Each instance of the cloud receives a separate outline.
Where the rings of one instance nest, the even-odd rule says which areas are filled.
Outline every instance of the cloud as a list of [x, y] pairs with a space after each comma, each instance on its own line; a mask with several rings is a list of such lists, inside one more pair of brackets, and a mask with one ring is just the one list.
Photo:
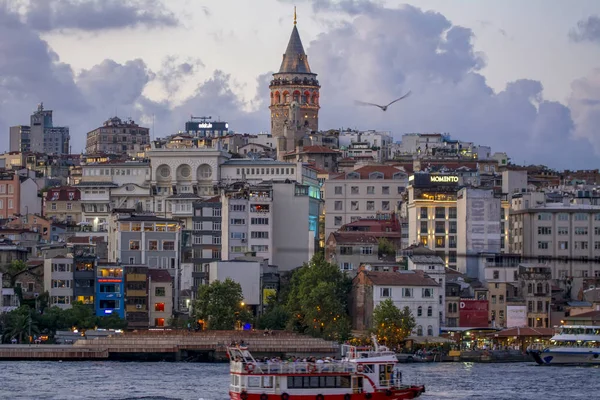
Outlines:
[[179, 25], [179, 21], [175, 14], [167, 9], [162, 0], [49, 0], [39, 1], [30, 0], [21, 7], [23, 16], [27, 24], [37, 31], [49, 31], [71, 29], [85, 31], [97, 31], [115, 29], [131, 28], [142, 26], [150, 28], [171, 27]]
[[[448, 132], [455, 138], [491, 146], [493, 151], [505, 151], [515, 160], [549, 164], [553, 167], [584, 167], [596, 159], [585, 137], [573, 135], [573, 122], [568, 108], [561, 103], [545, 101], [541, 82], [533, 80], [519, 80], [510, 83], [499, 93], [494, 92], [480, 72], [485, 65], [485, 56], [474, 51], [472, 42], [473, 34], [470, 29], [454, 25], [441, 14], [430, 11], [426, 12], [411, 6], [404, 6], [397, 9], [375, 8], [318, 36], [308, 47], [307, 51], [312, 70], [318, 74], [322, 85], [320, 123], [321, 128], [355, 127], [361, 129], [379, 129], [393, 131], [397, 140], [404, 132]], [[353, 99], [384, 104], [410, 89], [414, 92], [412, 96], [394, 105], [385, 113], [375, 108], [354, 106]], [[578, 154], [576, 158], [555, 157], [567, 153]]]
[[192, 76], [201, 69], [205, 67], [204, 63], [199, 58], [188, 58], [181, 62], [178, 57], [171, 56], [167, 56], [163, 61], [160, 71], [157, 74], [157, 78], [161, 83], [167, 94], [170, 95], [176, 94], [185, 82], [185, 78]]
[[577, 42], [586, 42], [584, 41], [595, 42], [600, 44], [600, 17], [595, 15], [582, 20], [578, 21], [577, 26], [569, 31], [569, 37], [572, 41]]
[[572, 92], [568, 103], [574, 120], [576, 125], [575, 134], [578, 138], [586, 139], [592, 143], [597, 154], [600, 154], [600, 68], [597, 68], [585, 77], [577, 80], [572, 83]]

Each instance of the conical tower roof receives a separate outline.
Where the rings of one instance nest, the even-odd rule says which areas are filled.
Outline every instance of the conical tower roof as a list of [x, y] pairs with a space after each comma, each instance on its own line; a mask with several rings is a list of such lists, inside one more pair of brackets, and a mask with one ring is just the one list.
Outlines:
[[279, 73], [286, 73], [299, 74], [297, 73], [311, 74], [310, 68], [300, 37], [298, 30], [295, 24], [294, 25], [290, 39], [280, 67]]

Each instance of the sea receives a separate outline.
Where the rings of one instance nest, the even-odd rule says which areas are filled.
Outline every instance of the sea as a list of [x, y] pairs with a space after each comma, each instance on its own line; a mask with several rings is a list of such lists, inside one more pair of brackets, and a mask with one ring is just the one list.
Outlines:
[[[0, 399], [15, 400], [25, 399], [56, 400], [84, 399], [89, 400], [228, 400], [228, 364], [123, 362], [102, 361], [98, 362], [11, 362], [0, 362]], [[420, 399], [484, 399], [488, 400], [591, 399], [600, 399], [600, 367], [562, 367], [538, 366], [533, 363], [490, 364], [474, 363], [424, 363], [401, 365], [404, 381], [426, 385], [426, 392]]]

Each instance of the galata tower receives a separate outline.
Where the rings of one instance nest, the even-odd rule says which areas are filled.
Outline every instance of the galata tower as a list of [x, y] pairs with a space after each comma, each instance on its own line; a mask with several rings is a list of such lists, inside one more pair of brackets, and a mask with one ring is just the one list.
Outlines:
[[280, 67], [279, 72], [273, 74], [273, 79], [270, 83], [270, 92], [271, 132], [277, 143], [278, 154], [295, 149], [301, 139], [312, 132], [318, 130], [319, 94], [320, 86], [316, 74], [311, 71], [300, 37], [296, 24], [296, 12], [294, 9], [294, 24], [290, 39]]

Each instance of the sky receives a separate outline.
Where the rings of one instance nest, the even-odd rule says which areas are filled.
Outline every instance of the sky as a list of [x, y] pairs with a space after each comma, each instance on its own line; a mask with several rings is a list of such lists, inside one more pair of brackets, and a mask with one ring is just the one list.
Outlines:
[[[321, 83], [320, 129], [355, 128], [391, 131], [396, 139], [409, 132], [441, 132], [507, 153], [515, 164], [544, 164], [557, 169], [600, 168], [600, 3], [596, 0], [534, 0], [524, 1], [422, 0], [417, 1], [371, 0], [0, 0], [0, 150], [8, 150], [8, 126], [28, 123], [29, 116], [40, 101], [54, 112], [55, 125], [69, 125], [73, 152], [80, 152], [85, 146], [85, 134], [112, 116], [129, 117], [151, 128], [157, 138], [181, 130], [190, 115], [225, 119], [236, 132], [256, 133], [269, 131], [268, 84], [272, 73], [277, 71], [292, 28], [293, 8], [297, 6], [298, 26], [311, 68]], [[384, 113], [375, 108], [358, 107], [354, 100], [386, 103], [410, 90], [413, 94]]]

